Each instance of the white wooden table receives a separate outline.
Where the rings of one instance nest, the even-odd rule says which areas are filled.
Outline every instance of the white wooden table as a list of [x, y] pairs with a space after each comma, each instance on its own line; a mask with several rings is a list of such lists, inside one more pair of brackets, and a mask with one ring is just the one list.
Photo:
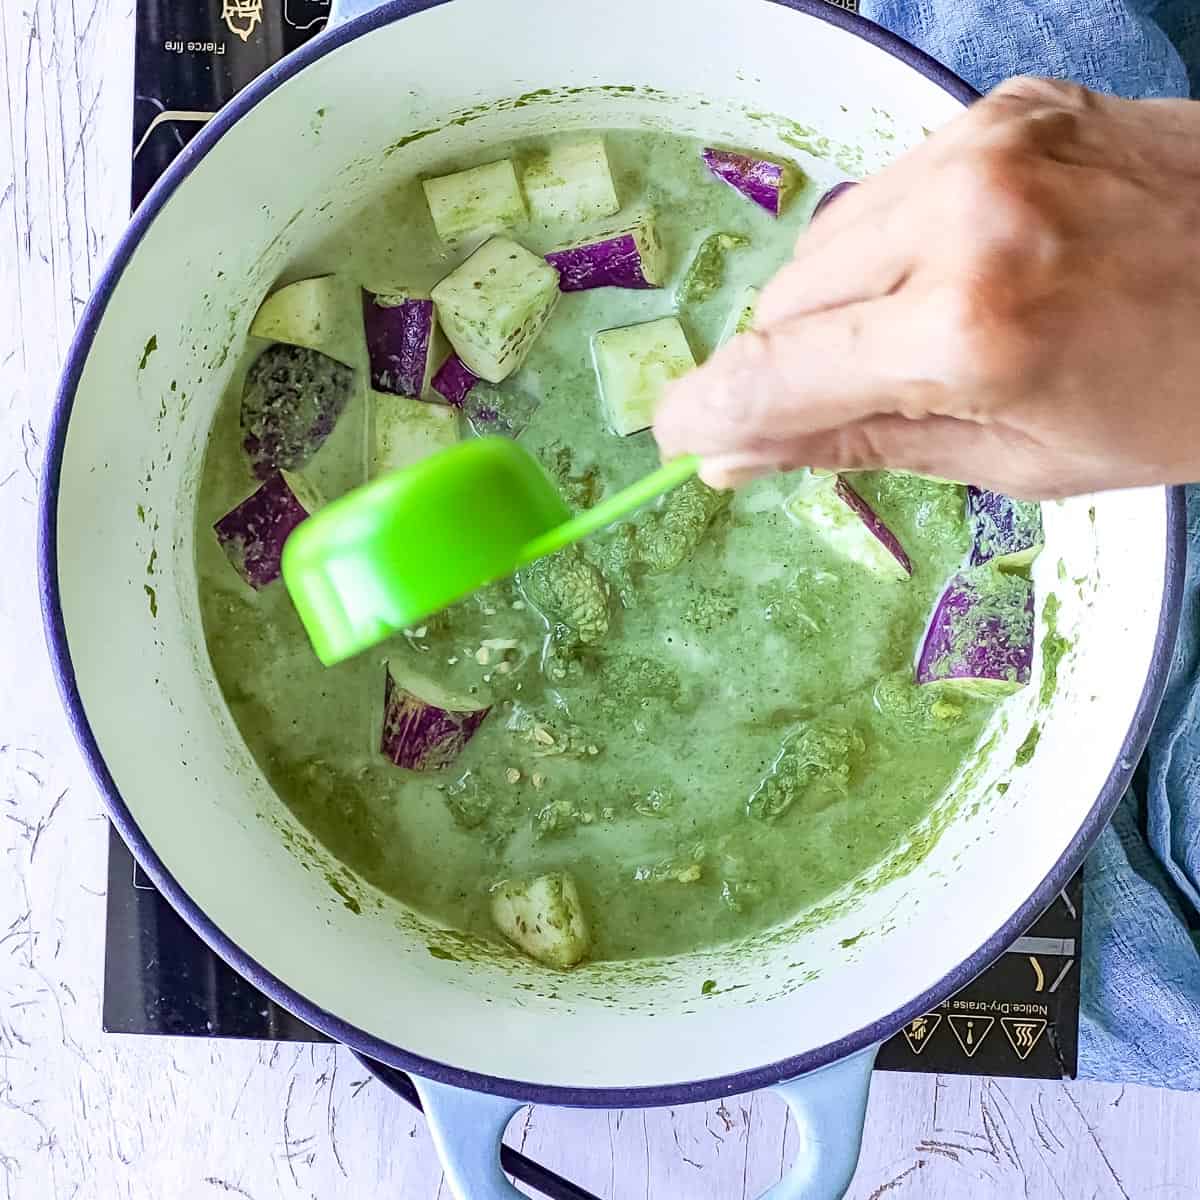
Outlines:
[[[38, 470], [55, 377], [83, 302], [127, 214], [133, 0], [0, 0], [4, 113], [0, 115], [0, 850], [0, 1197], [44, 1200], [341, 1197], [434, 1200], [448, 1195], [422, 1121], [337, 1049], [108, 1037], [99, 1028], [107, 833], [101, 807], [61, 715], [41, 639], [33, 562]], [[1061, 1198], [1065, 1200], [1188, 1200], [1200, 1196], [1200, 1097], [1131, 1088], [879, 1074], [875, 1080], [863, 1159], [851, 1194], [856, 1200]], [[795, 1147], [780, 1101], [760, 1096], [673, 1110], [596, 1113], [534, 1109], [516, 1118], [511, 1142], [604, 1197], [686, 1200], [750, 1197], [777, 1179]]]

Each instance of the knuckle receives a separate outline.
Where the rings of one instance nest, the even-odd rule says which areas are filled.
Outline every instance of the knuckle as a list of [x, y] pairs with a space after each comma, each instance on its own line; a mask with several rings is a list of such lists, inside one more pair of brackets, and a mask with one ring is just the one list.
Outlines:
[[1020, 76], [1003, 84], [979, 104], [982, 141], [993, 146], [1021, 154], [1035, 154], [1076, 145], [1082, 141], [1081, 126], [1087, 124], [1103, 103], [1103, 97], [1078, 85], [1063, 81]]
[[1062, 107], [1083, 111], [1093, 106], [1096, 95], [1080, 85], [1068, 81], [1035, 76], [1018, 76], [1006, 80], [990, 93], [988, 98], [1031, 107]]
[[1067, 217], [1042, 175], [1027, 158], [989, 147], [963, 157], [953, 181], [954, 194], [950, 198], [961, 225], [958, 238], [968, 269], [990, 275], [999, 270], [1036, 266], [1053, 268], [1059, 264], [1068, 236]]
[[1020, 185], [1016, 177], [1019, 171], [1011, 155], [989, 148], [980, 148], [961, 157], [951, 170], [949, 199], [957, 212], [973, 223], [983, 220], [990, 222], [1007, 214], [1010, 204]]

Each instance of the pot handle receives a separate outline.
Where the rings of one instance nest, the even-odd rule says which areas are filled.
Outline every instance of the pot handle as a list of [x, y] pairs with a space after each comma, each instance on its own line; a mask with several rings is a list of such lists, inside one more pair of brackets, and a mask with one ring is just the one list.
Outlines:
[[502, 1138], [511, 1118], [525, 1105], [507, 1098], [465, 1090], [412, 1075], [411, 1079], [420, 1097], [427, 1124], [451, 1189], [457, 1200], [528, 1200], [508, 1180], [501, 1168], [499, 1154]]
[[352, 19], [365, 14], [381, 6], [384, 0], [332, 0], [331, 9], [325, 28], [331, 29]]
[[[759, 1200], [842, 1200], [858, 1163], [871, 1073], [877, 1046], [811, 1073], [773, 1087], [790, 1108], [801, 1135], [801, 1150], [789, 1173]], [[431, 1135], [454, 1195], [460, 1200], [526, 1200], [508, 1180], [500, 1166], [499, 1147], [508, 1123], [524, 1104], [507, 1098], [473, 1092], [413, 1076], [413, 1084], [419, 1092]]]
[[876, 1046], [803, 1076], [775, 1085], [772, 1089], [786, 1101], [802, 1138], [799, 1153], [789, 1172], [759, 1200], [841, 1200], [849, 1188], [860, 1154], [870, 1081], [877, 1050]]

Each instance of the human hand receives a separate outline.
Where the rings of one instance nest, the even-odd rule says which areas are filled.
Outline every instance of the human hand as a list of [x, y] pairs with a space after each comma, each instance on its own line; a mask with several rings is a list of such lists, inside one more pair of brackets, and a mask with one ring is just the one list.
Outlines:
[[989, 487], [1037, 500], [1102, 489], [1200, 479], [1200, 102], [1123, 101], [1059, 82], [1012, 79], [889, 168], [828, 204], [798, 242], [796, 253], [759, 297], [754, 330], [735, 339], [667, 392], [654, 429], [664, 457], [690, 452], [704, 456], [703, 478], [713, 486], [731, 486], [772, 470], [806, 465], [832, 469], [897, 468]]

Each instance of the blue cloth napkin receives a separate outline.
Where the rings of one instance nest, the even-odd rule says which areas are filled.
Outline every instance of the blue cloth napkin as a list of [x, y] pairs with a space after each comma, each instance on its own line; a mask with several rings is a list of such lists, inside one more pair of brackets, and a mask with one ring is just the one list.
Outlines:
[[[1081, 968], [1080, 1069], [1081, 1077], [1200, 1090], [1200, 484], [1188, 490], [1189, 553], [1183, 619], [1163, 705], [1137, 776], [1086, 865], [1084, 947]], [[984, 92], [1015, 73], [1069, 78], [1095, 89], [1132, 98], [1200, 96], [1200, 4], [1193, 0], [1000, 0], [861, 0], [861, 12], [927, 51]]]
[[1189, 95], [1188, 71], [1168, 32], [1193, 53], [1193, 65], [1200, 69], [1200, 7], [1190, 0], [1063, 0], [860, 0], [860, 12], [929, 52], [983, 92], [1015, 74], [1033, 74], [1073, 80], [1098, 90], [1129, 97], [1176, 97]]

